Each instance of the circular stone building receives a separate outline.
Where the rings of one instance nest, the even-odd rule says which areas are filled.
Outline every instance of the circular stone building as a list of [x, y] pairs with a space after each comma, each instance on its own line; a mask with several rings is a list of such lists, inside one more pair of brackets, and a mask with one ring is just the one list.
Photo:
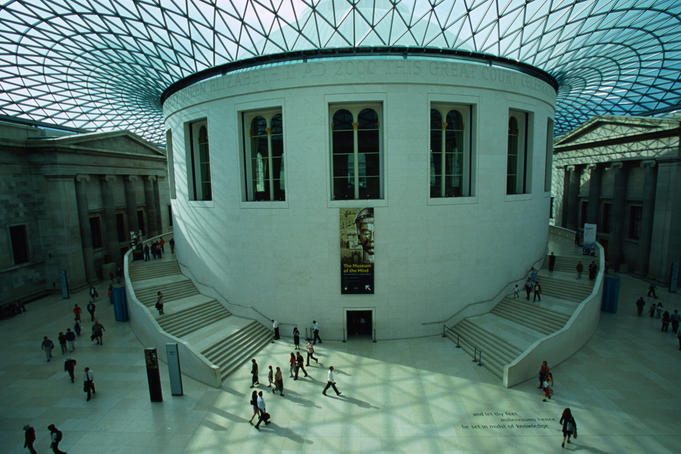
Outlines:
[[322, 338], [340, 339], [363, 333], [382, 340], [439, 333], [442, 323], [470, 304], [494, 298], [518, 280], [545, 254], [550, 202], [550, 165], [556, 83], [549, 75], [530, 67], [490, 56], [405, 53], [396, 56], [354, 51], [329, 55], [302, 53], [215, 69], [181, 82], [166, 92], [163, 104], [169, 151], [172, 205], [177, 256], [183, 270], [203, 291], [220, 295], [233, 313], [268, 323], [270, 318], [308, 328], [314, 318], [321, 323]]

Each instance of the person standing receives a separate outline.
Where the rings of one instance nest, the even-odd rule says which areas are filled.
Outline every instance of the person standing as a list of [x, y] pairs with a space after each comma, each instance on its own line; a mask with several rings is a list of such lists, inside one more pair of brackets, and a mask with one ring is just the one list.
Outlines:
[[299, 370], [303, 371], [305, 375], [305, 378], [309, 376], [304, 368], [304, 359], [300, 353], [301, 352], [297, 352], [296, 357], [296, 362], [295, 375], [294, 380], [298, 380]]
[[656, 284], [655, 280], [651, 280], [649, 284], [649, 287], [647, 295], [648, 297], [652, 296], [653, 298], [657, 299], [657, 297], [655, 289], [656, 288]]
[[645, 302], [643, 298], [644, 297], [639, 297], [639, 298], [636, 302], [637, 311], [637, 315], [640, 317], [642, 313]]
[[77, 305], [79, 304], [75, 304], [73, 310], [75, 316], [75, 320], [76, 322], [80, 322], [81, 318], [81, 308]]
[[249, 402], [251, 404], [253, 413], [249, 421], [250, 425], [251, 424], [254, 417], [258, 415], [258, 409], [257, 400], [258, 396], [257, 391], [254, 390], [251, 395], [251, 398]]
[[33, 444], [36, 439], [35, 429], [31, 425], [26, 425], [22, 428], [25, 432], [25, 441], [24, 448], [28, 448], [31, 454], [35, 454], [38, 452], [34, 449]]
[[103, 332], [105, 329], [102, 324], [95, 320], [95, 324], [93, 326], [93, 337], [97, 342], [98, 345], [103, 345]]
[[526, 298], [528, 302], [530, 299], [530, 295], [533, 287], [533, 283], [531, 279], [531, 278], [528, 277], [525, 284]]
[[567, 437], [567, 443], [570, 443], [570, 437], [573, 436], [576, 440], [577, 436], [577, 432], [576, 423], [573, 417], [569, 408], [565, 408], [563, 412], [559, 422], [562, 426], [563, 437], [563, 441], [560, 447], [564, 447], [566, 439]]
[[577, 279], [579, 280], [581, 279], [581, 275], [583, 271], [583, 264], [579, 261], [576, 266], [577, 275]]
[[670, 321], [670, 315], [669, 313], [666, 309], [663, 314], [662, 319], [661, 331], [664, 332], [668, 332], [668, 329]]
[[74, 330], [77, 336], [80, 336], [81, 334], [81, 326], [78, 320], [76, 320], [74, 326]]
[[143, 249], [144, 261], [149, 261], [150, 257], [150, 250], [148, 244], [146, 244]]
[[295, 350], [299, 350], [300, 337], [300, 333], [297, 327], [294, 327], [293, 331], [293, 335]]
[[266, 410], [266, 407], [262, 391], [258, 392], [257, 404], [259, 416], [258, 421], [254, 427], [259, 430], [259, 425], [264, 421], [266, 425], [269, 424], [269, 415]]
[[678, 310], [675, 309], [673, 313], [672, 315], [671, 313], [671, 320], [672, 330], [674, 334], [676, 334], [678, 330], [680, 321], [681, 321], [681, 314], [678, 313]]
[[91, 300], [95, 301], [98, 296], [98, 293], [96, 289], [92, 284], [90, 287], [89, 293]]
[[274, 340], [279, 340], [280, 338], [279, 328], [279, 324], [278, 320], [272, 320], [272, 323], [274, 335]]
[[556, 260], [556, 256], [555, 256], [553, 251], [552, 251], [549, 256], [548, 259], [548, 268], [549, 272], [553, 272], [555, 267]]
[[594, 280], [596, 276], [598, 267], [595, 263], [595, 261], [592, 261], [590, 265], [589, 263], [588, 270], [589, 278], [590, 280]]
[[331, 366], [329, 367], [327, 384], [322, 392], [322, 394], [326, 396], [326, 392], [330, 386], [331, 386], [339, 397], [342, 393], [338, 391], [334, 377], [333, 372], [335, 367]]
[[542, 389], [544, 381], [546, 378], [549, 372], [550, 371], [546, 361], [542, 361], [542, 362], [539, 373], [539, 384], [538, 389]]
[[656, 307], [656, 305], [655, 304], [651, 302], [651, 304], [650, 308], [648, 312], [650, 318], [653, 318], [655, 313]]
[[91, 316], [91, 322], [94, 322], [95, 318], [95, 311], [96, 307], [94, 303], [95, 302], [91, 300], [88, 304], [86, 308], [87, 308], [87, 310]]
[[272, 388], [274, 383], [274, 373], [273, 369], [271, 365], [269, 365], [268, 368], [268, 387]]
[[252, 359], [251, 376], [252, 374], [252, 383], [250, 387], [253, 388], [257, 383], [259, 386], [258, 373], [258, 367], [257, 363], [255, 359]]
[[155, 307], [158, 311], [160, 315], [164, 315], [164, 311], [163, 309], [164, 305], [163, 300], [163, 295], [161, 291], [157, 291], [157, 301], [155, 305]]
[[76, 382], [75, 381], [75, 367], [77, 363], [75, 359], [70, 358], [65, 361], [64, 365], [64, 369], [69, 375], [72, 383]]
[[169, 242], [172, 255], [173, 253], [174, 255], [175, 243], [174, 238], [171, 238]]
[[544, 402], [551, 398], [553, 384], [552, 373], [548, 372], [544, 380], [543, 385], [543, 389], [545, 393], [545, 395], [543, 399], [543, 403]]
[[322, 341], [319, 335], [319, 323], [315, 320], [313, 320], [313, 344], [317, 344], [317, 340], [321, 345]]
[[50, 424], [48, 427], [51, 437], [51, 448], [54, 454], [67, 454], [59, 449], [59, 444], [63, 438], [63, 434], [60, 430], [56, 428], [54, 424]]
[[518, 284], [515, 284], [515, 286], [513, 290], [513, 295], [514, 299], [519, 299], [519, 289]]
[[66, 352], [67, 350], [66, 341], [67, 343], [66, 337], [63, 332], [59, 332], [58, 339], [60, 346], [62, 354], [63, 356]]
[[534, 287], [534, 293], [533, 302], [537, 302], [536, 301], [538, 298], [541, 303], [541, 287], [538, 281], [536, 281]]
[[87, 401], [91, 400], [91, 395], [96, 394], [94, 382], [94, 375], [92, 371], [87, 366], [84, 370], [84, 390], [87, 394]]
[[274, 394], [277, 390], [281, 394], [279, 395], [284, 396], [283, 391], [283, 378], [282, 373], [280, 369], [277, 365], [276, 370], [274, 377], [274, 387], [272, 391]]
[[45, 335], [41, 345], [41, 349], [44, 351], [47, 362], [51, 361], [52, 354], [52, 350], [54, 346], [53, 342], [46, 336]]
[[317, 364], [318, 364], [318, 359], [313, 355], [314, 351], [314, 349], [313, 345], [310, 341], [308, 338], [306, 347], [307, 353], [306, 364], [309, 368], [309, 363], [310, 359], [314, 359]]

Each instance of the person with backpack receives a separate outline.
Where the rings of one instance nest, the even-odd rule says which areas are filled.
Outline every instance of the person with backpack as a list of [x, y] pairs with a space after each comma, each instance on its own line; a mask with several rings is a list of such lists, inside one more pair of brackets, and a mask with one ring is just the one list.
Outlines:
[[75, 346], [74, 342], [76, 337], [74, 332], [69, 328], [67, 328], [67, 332], [65, 334], [66, 341], [70, 352], [72, 352], [75, 350]]
[[562, 424], [563, 437], [563, 441], [561, 445], [564, 449], [565, 442], [567, 437], [567, 443], [570, 443], [570, 436], [577, 438], [577, 432], [576, 423], [573, 416], [572, 416], [570, 408], [565, 408], [560, 419], [559, 423]]
[[96, 340], [98, 345], [103, 345], [103, 331], [106, 329], [99, 322], [95, 320], [95, 324], [93, 325], [92, 332], [91, 340]]
[[47, 362], [51, 361], [52, 354], [52, 350], [54, 347], [54, 343], [46, 336], [45, 335], [41, 345], [41, 349], [44, 351], [46, 358]]
[[75, 359], [70, 358], [66, 360], [64, 365], [64, 369], [69, 375], [72, 383], [74, 383], [75, 379], [75, 367], [77, 363]]
[[95, 302], [91, 300], [86, 307], [91, 316], [91, 322], [94, 322], [95, 318], [95, 311], [96, 307], [94, 303]]
[[59, 449], [59, 444], [62, 440], [63, 436], [62, 432], [56, 428], [54, 424], [50, 424], [48, 427], [51, 437], [51, 448], [54, 454], [67, 454]]

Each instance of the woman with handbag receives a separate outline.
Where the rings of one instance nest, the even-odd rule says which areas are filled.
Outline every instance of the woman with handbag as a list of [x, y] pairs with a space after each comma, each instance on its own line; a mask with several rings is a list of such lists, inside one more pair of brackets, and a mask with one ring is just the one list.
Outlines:
[[560, 447], [564, 447], [566, 438], [567, 438], [567, 443], [570, 443], [570, 436], [577, 438], [577, 432], [576, 423], [570, 409], [566, 408], [563, 412], [559, 422], [562, 426], [563, 436], [563, 441]]

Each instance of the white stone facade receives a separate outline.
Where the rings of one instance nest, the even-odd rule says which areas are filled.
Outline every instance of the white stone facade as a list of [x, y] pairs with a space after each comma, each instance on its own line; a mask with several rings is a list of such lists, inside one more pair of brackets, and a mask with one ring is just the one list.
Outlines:
[[[238, 315], [257, 317], [250, 306], [266, 317], [308, 328], [314, 318], [322, 323], [322, 337], [343, 338], [347, 309], [372, 309], [376, 339], [388, 339], [433, 334], [442, 330], [442, 325], [426, 323], [445, 320], [470, 303], [491, 298], [546, 253], [550, 193], [544, 191], [547, 123], [554, 115], [555, 92], [548, 83], [518, 71], [472, 63], [430, 59], [375, 59], [343, 59], [291, 64], [247, 70], [198, 83], [170, 96], [163, 106], [167, 129], [171, 130], [176, 198], [172, 199], [178, 260], [198, 283], [212, 288], [230, 303], [229, 309]], [[379, 106], [381, 152], [381, 197], [371, 199], [333, 200], [331, 107], [353, 103]], [[465, 105], [471, 113], [465, 132], [470, 141], [470, 196], [431, 198], [430, 111], [434, 105]], [[247, 184], [242, 113], [280, 109], [283, 120], [285, 200], [248, 202]], [[340, 271], [339, 208], [375, 208], [375, 294], [341, 296]], [[188, 187], [193, 173], [186, 157], [191, 148], [188, 124], [205, 119], [207, 125], [212, 199], [191, 201]], [[507, 195], [507, 156], [510, 111], [526, 113], [528, 157], [524, 192]]]

